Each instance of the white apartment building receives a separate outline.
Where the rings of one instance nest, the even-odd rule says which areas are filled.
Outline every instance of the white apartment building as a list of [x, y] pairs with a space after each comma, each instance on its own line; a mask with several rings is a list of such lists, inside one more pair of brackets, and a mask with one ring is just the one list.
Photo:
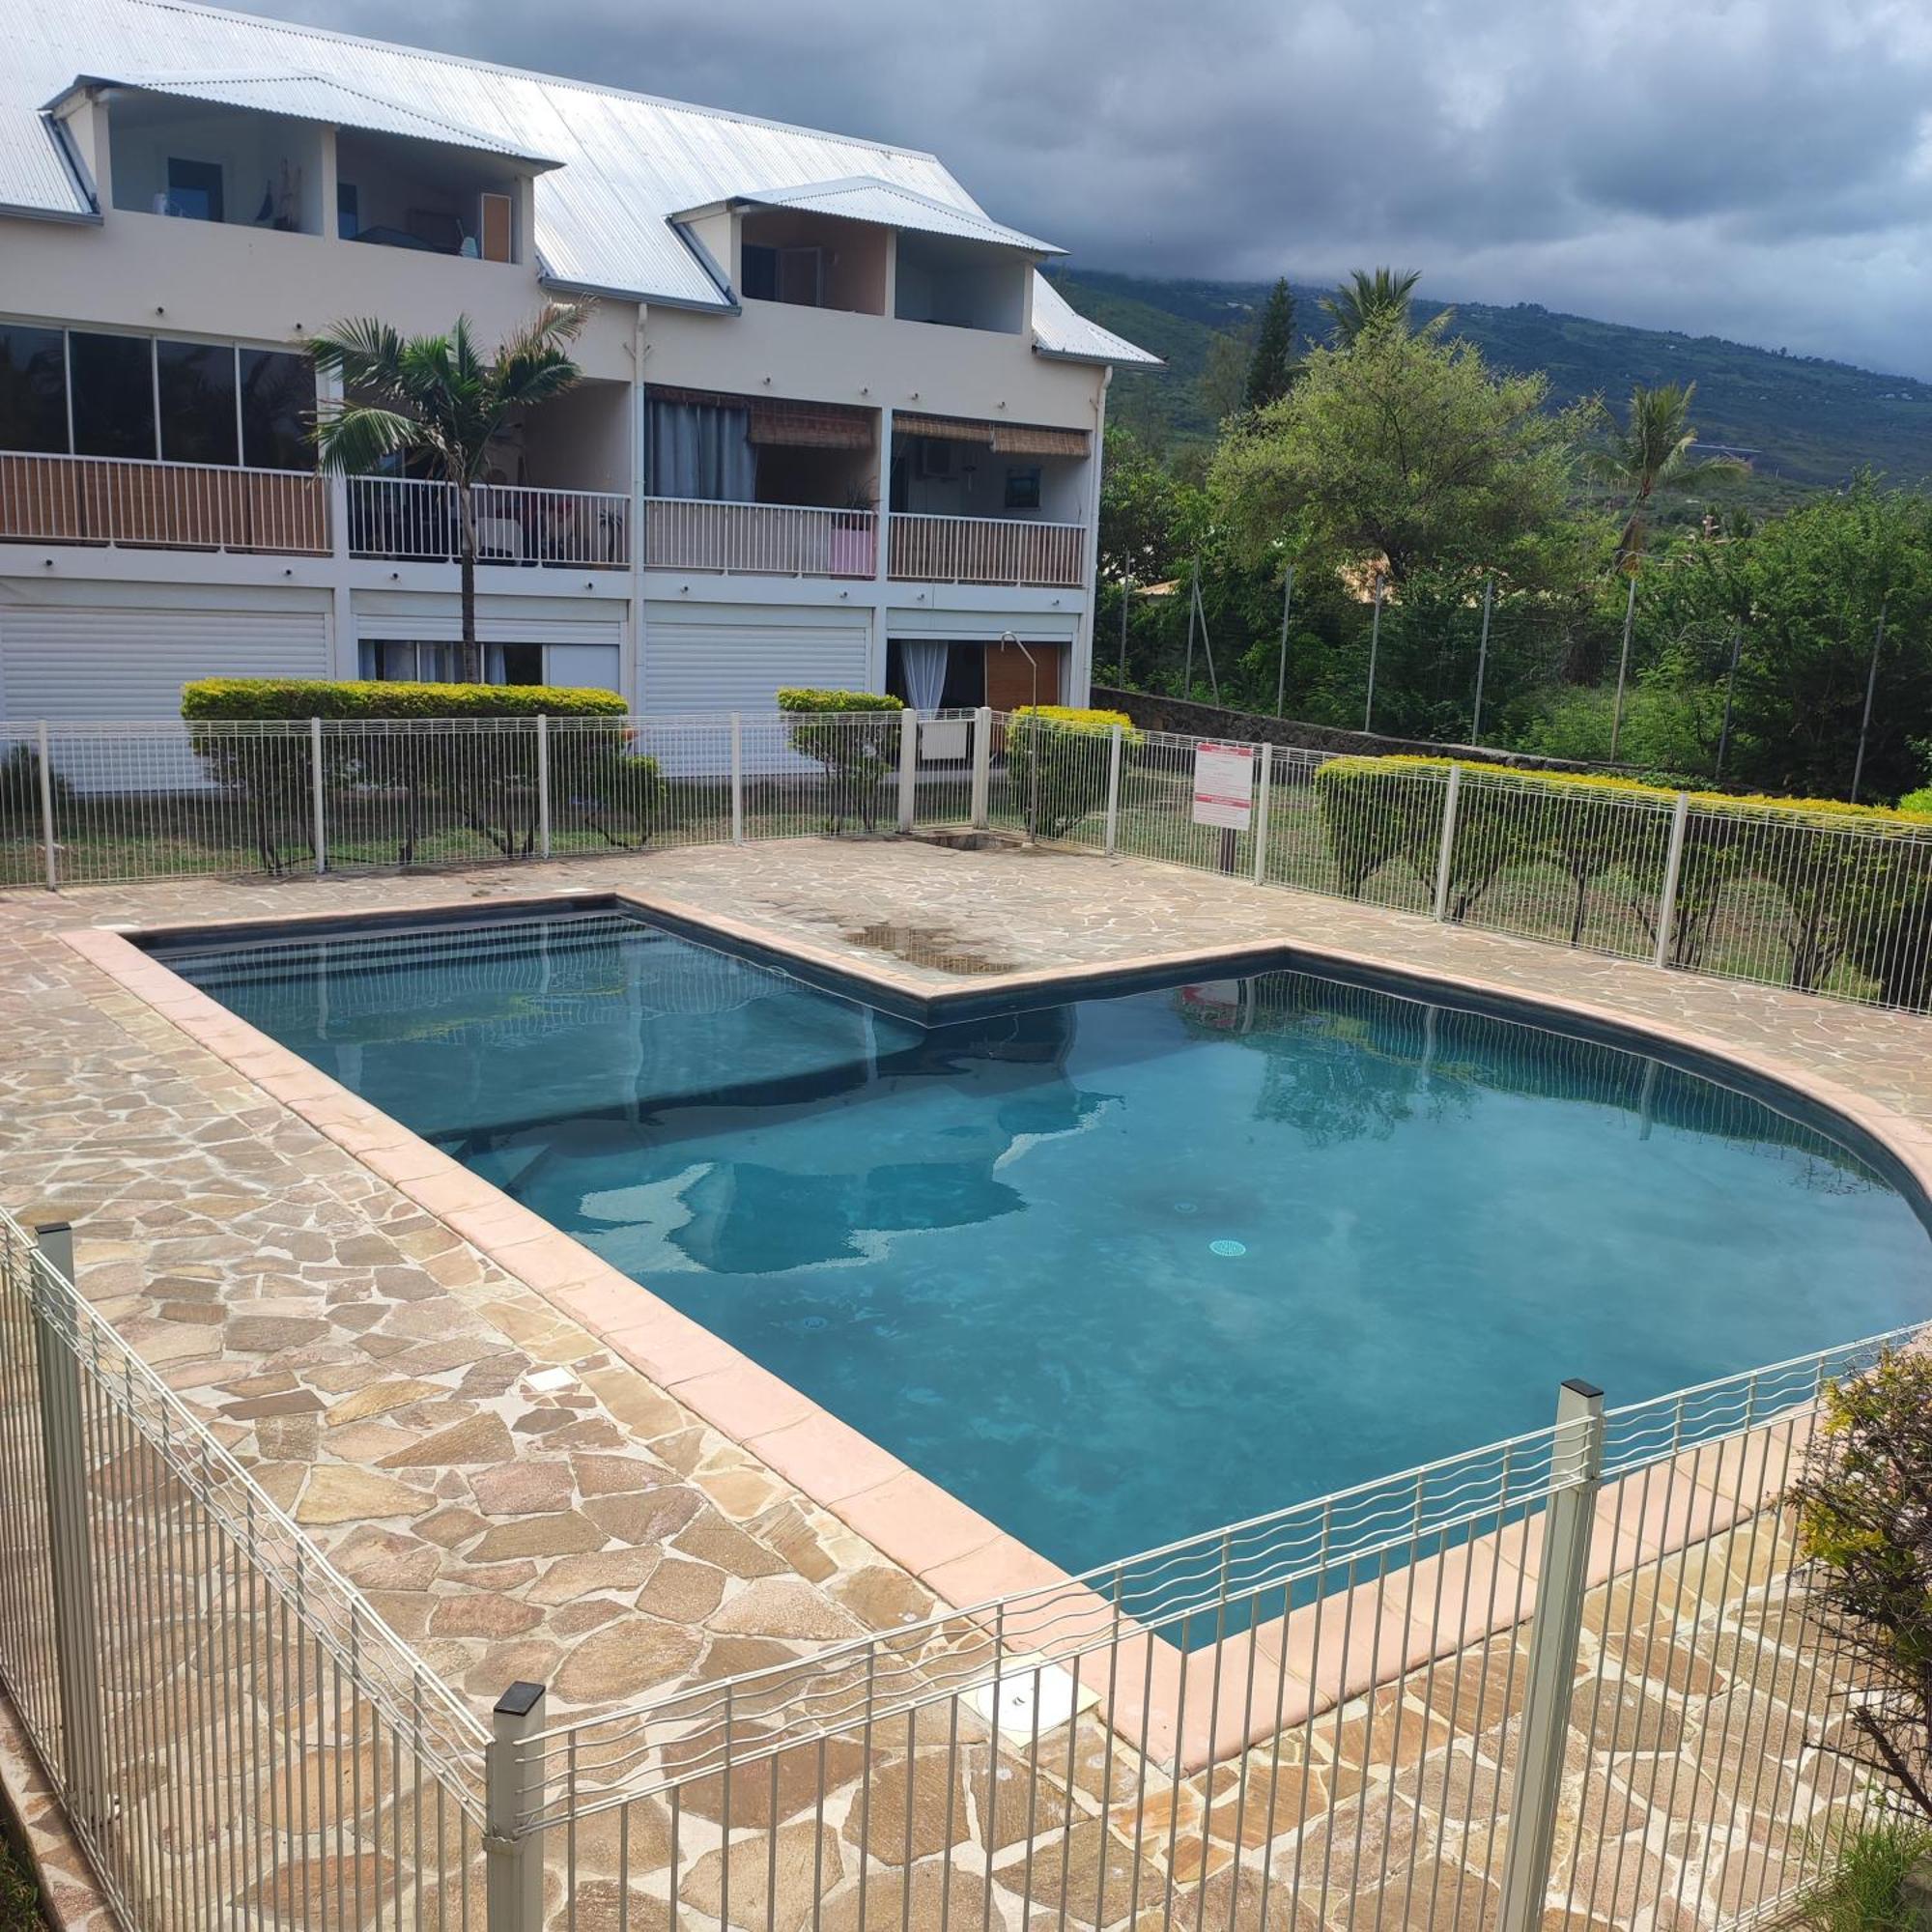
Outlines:
[[768, 708], [784, 683], [893, 690], [921, 705], [1024, 702], [1081, 699], [1088, 686], [1101, 439], [1110, 369], [1156, 359], [1077, 316], [1037, 271], [1052, 245], [990, 219], [931, 155], [163, 0], [0, 0], [0, 720], [172, 717], [183, 681], [204, 675], [450, 677], [461, 629], [447, 486], [411, 473], [321, 477], [304, 437], [317, 398], [305, 339], [336, 320], [373, 315], [405, 333], [444, 332], [464, 314], [486, 350], [553, 298], [596, 302], [575, 354], [586, 380], [501, 439], [479, 513], [478, 626], [494, 679], [612, 687], [644, 712]]

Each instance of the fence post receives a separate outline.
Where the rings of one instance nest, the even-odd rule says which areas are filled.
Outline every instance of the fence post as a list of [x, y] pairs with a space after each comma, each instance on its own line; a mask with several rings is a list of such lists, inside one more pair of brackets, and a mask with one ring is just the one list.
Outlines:
[[1500, 1932], [1536, 1932], [1544, 1920], [1593, 1526], [1603, 1468], [1605, 1434], [1603, 1391], [1584, 1381], [1568, 1379], [1559, 1391], [1551, 1453], [1550, 1491], [1547, 1506], [1515, 1779], [1511, 1795], [1499, 1922]]
[[1254, 815], [1252, 878], [1255, 884], [1265, 883], [1265, 863], [1269, 824], [1273, 749], [1270, 743], [1260, 745], [1261, 762], [1259, 792]]
[[1660, 897], [1653, 964], [1661, 970], [1668, 966], [1674, 933], [1675, 917], [1688, 822], [1690, 801], [1688, 792], [1679, 791], [1676, 796], [1671, 824], [1663, 881]]
[[970, 792], [970, 822], [974, 829], [983, 830], [989, 827], [990, 761], [993, 713], [989, 706], [976, 708], [973, 729], [973, 747]]
[[526, 1827], [525, 1820], [541, 1811], [544, 1779], [541, 1747], [526, 1743], [541, 1729], [545, 1686], [520, 1680], [511, 1684], [493, 1709], [493, 1737], [485, 1751], [486, 1928], [488, 1932], [543, 1932], [544, 1834], [540, 1827]]
[[[50, 1585], [63, 1750], [60, 1769], [66, 1802], [86, 1837], [108, 1818], [102, 1761], [102, 1722], [96, 1671], [99, 1656], [87, 1501], [87, 1465], [76, 1334], [53, 1311], [60, 1290], [33, 1269], [31, 1285], [41, 1435], [46, 1493]], [[67, 1222], [36, 1226], [34, 1241], [45, 1269], [65, 1284], [73, 1281], [72, 1234]]]
[[45, 885], [48, 891], [58, 891], [58, 861], [53, 804], [52, 776], [48, 725], [44, 719], [38, 723], [38, 779], [43, 836]]
[[919, 713], [909, 705], [901, 710], [897, 799], [897, 827], [900, 833], [909, 833], [915, 824]]
[[321, 874], [327, 871], [326, 795], [324, 777], [322, 719], [313, 715], [309, 722], [311, 813], [311, 841], [315, 872]]
[[1450, 893], [1462, 767], [1453, 761], [1449, 767], [1444, 794], [1442, 821], [1435, 876], [1433, 915], [1437, 922], [1446, 921]]
[[536, 718], [538, 834], [540, 857], [547, 860], [552, 856], [552, 810], [550, 746], [547, 714], [540, 714]]
[[734, 712], [730, 716], [731, 840], [735, 844], [745, 843], [745, 812], [742, 714]]
[[1120, 785], [1122, 759], [1123, 728], [1117, 724], [1111, 729], [1104, 826], [1103, 850], [1105, 856], [1112, 857], [1117, 851]]

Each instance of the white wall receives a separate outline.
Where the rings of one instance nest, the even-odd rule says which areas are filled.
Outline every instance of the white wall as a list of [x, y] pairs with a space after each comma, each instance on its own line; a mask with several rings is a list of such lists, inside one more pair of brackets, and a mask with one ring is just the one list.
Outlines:
[[937, 324], [1017, 334], [1026, 327], [1028, 286], [1033, 270], [1033, 261], [1006, 251], [923, 235], [901, 234], [897, 249], [895, 313], [899, 319], [922, 324]]
[[308, 232], [319, 232], [322, 130], [317, 126], [262, 114], [122, 99], [109, 106], [112, 196], [116, 211], [152, 213], [155, 197], [167, 189], [169, 157], [215, 164], [223, 171], [223, 221], [229, 225], [269, 227], [256, 221], [266, 194], [279, 207], [286, 164], [289, 186], [298, 194], [295, 215]]

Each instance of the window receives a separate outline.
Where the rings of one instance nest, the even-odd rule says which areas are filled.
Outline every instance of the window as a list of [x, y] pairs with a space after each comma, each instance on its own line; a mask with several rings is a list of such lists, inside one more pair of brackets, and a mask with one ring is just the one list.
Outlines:
[[0, 324], [0, 449], [32, 453], [65, 454], [68, 450], [67, 391], [63, 331], [55, 329]]
[[1041, 505], [1042, 469], [1037, 466], [1025, 469], [1008, 469], [1005, 480], [1004, 507], [1009, 510], [1038, 510]]
[[775, 247], [747, 243], [742, 250], [742, 268], [743, 297], [753, 299], [774, 300], [778, 299], [778, 251]]
[[359, 188], [354, 184], [338, 182], [336, 196], [338, 236], [342, 239], [355, 239], [359, 232]]
[[309, 432], [315, 407], [314, 370], [307, 355], [286, 352], [0, 323], [0, 450], [233, 466], [309, 472], [315, 466]]
[[543, 645], [528, 643], [512, 643], [490, 647], [488, 653], [490, 682], [513, 686], [542, 686], [545, 682]]
[[69, 362], [72, 409], [73, 447], [75, 454], [115, 458], [154, 459], [156, 453], [152, 342], [150, 338], [100, 334], [76, 330], [69, 334]]
[[169, 213], [178, 216], [219, 223], [225, 219], [222, 174], [220, 165], [171, 156], [167, 161]]
[[[463, 681], [463, 648], [459, 643], [386, 639], [364, 639], [358, 649], [360, 675], [368, 680], [446, 683]], [[545, 683], [542, 644], [511, 643], [484, 646], [485, 680], [491, 684], [538, 686]]]
[[235, 355], [231, 346], [162, 340], [155, 343], [159, 417], [161, 458], [167, 461], [233, 466], [238, 460]]
[[239, 353], [242, 462], [249, 468], [275, 469], [312, 469], [316, 464], [307, 435], [316, 405], [312, 365], [306, 355], [243, 348]]

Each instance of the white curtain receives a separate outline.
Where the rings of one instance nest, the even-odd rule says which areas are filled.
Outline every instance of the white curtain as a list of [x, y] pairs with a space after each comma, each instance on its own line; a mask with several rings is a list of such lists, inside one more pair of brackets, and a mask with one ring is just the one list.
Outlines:
[[913, 709], [923, 714], [931, 714], [939, 708], [945, 686], [950, 645], [945, 640], [903, 640], [900, 646], [904, 678]]
[[750, 502], [756, 499], [756, 451], [749, 439], [750, 412], [744, 409], [652, 401], [648, 408], [647, 471], [653, 496], [717, 501]]

